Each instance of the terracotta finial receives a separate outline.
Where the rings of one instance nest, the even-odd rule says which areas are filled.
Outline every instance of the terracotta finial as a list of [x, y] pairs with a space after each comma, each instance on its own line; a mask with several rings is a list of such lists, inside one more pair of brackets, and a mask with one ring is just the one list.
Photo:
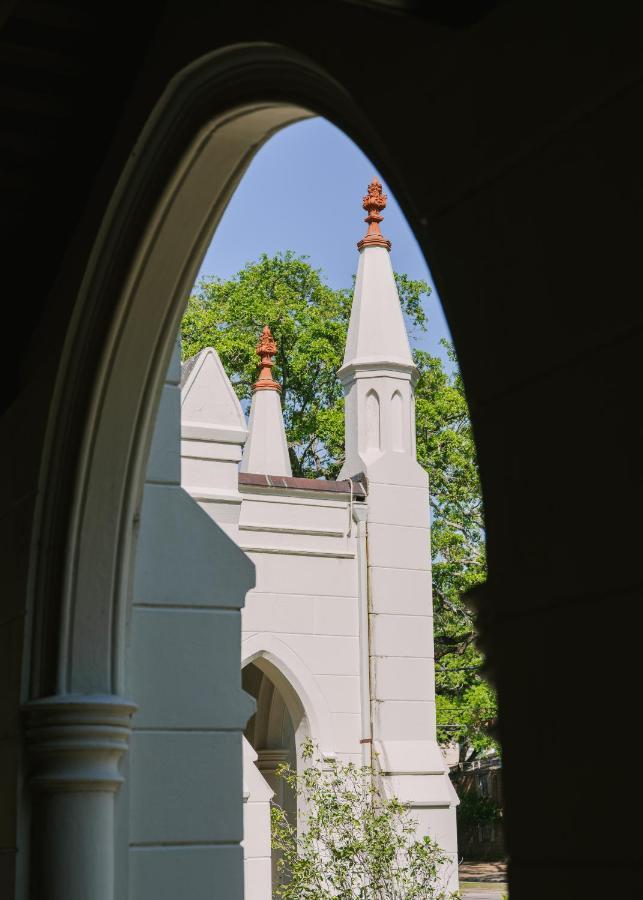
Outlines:
[[387, 205], [387, 195], [383, 193], [382, 185], [375, 176], [368, 186], [366, 195], [363, 199], [363, 208], [368, 212], [365, 221], [369, 226], [367, 233], [357, 244], [359, 249], [370, 246], [382, 246], [391, 249], [391, 242], [381, 234], [379, 224], [383, 219], [381, 212]]
[[260, 369], [259, 377], [253, 386], [253, 392], [260, 390], [276, 390], [281, 392], [281, 385], [272, 379], [271, 370], [274, 365], [273, 357], [277, 351], [277, 347], [269, 327], [266, 325], [263, 329], [261, 337], [256, 347], [256, 352], [260, 359], [258, 365]]

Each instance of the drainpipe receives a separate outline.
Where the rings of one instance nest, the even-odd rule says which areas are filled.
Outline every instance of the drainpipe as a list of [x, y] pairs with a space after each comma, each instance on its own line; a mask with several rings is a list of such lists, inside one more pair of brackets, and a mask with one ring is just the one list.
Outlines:
[[368, 506], [364, 503], [355, 503], [352, 509], [352, 516], [357, 526], [358, 599], [359, 650], [360, 658], [360, 699], [362, 766], [372, 766], [372, 735], [371, 712], [369, 620], [368, 581], [366, 526]]

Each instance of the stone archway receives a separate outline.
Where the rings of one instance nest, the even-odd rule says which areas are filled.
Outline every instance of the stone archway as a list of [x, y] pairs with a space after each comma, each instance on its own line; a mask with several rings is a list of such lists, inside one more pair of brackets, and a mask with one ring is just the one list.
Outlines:
[[[257, 148], [277, 129], [318, 111], [340, 121], [358, 123], [361, 116], [341, 89], [318, 68], [284, 48], [262, 45], [231, 48], [196, 62], [175, 77], [153, 113], [115, 192], [85, 275], [50, 414], [48, 449], [41, 476], [53, 485], [73, 485], [71, 513], [61, 529], [68, 499], [55, 489], [46, 495], [39, 522], [40, 541], [35, 543], [30, 702], [26, 706], [29, 742], [37, 773], [32, 785], [40, 789], [31, 861], [43, 898], [113, 900], [115, 874], [114, 797], [122, 781], [118, 764], [127, 748], [130, 718], [137, 704], [123, 698], [128, 684], [125, 655], [134, 560], [145, 470], [159, 399], [184, 301], [201, 257], [227, 201]], [[63, 402], [74, 383], [91, 378], [90, 400], [79, 457], [66, 453], [73, 405]], [[51, 591], [50, 563], [56, 543], [62, 563], [61, 592]], [[113, 296], [120, 297], [105, 337], [99, 311], [111, 305]], [[236, 764], [229, 760], [225, 778], [241, 784], [241, 753]], [[101, 348], [98, 359], [74, 352], [78, 345]], [[236, 831], [222, 825], [220, 843], [234, 844]], [[60, 879], [60, 861], [73, 858], [77, 861]], [[243, 597], [228, 598], [237, 615]], [[239, 893], [232, 874], [227, 895]], [[224, 554], [218, 562], [222, 573], [230, 563]], [[239, 723], [230, 727], [241, 738]], [[239, 667], [229, 677], [239, 681]]]
[[[279, 766], [287, 765], [296, 772], [299, 768], [298, 747], [302, 732], [308, 731], [304, 710], [293, 709], [291, 693], [289, 704], [277, 685], [263, 669], [251, 662], [242, 669], [242, 687], [256, 701], [256, 710], [246, 727], [244, 736], [253, 749], [256, 757], [253, 763], [271, 792], [273, 801], [284, 810], [290, 823], [297, 827], [297, 798], [294, 792], [279, 774]], [[269, 844], [269, 836], [262, 839], [256, 832], [270, 825], [270, 819], [259, 824], [247, 816], [244, 821], [244, 844], [253, 846], [258, 843]], [[274, 849], [271, 853], [271, 885], [279, 884], [281, 879]], [[246, 886], [246, 897], [251, 898], [261, 896], [248, 876], [249, 861], [246, 857], [246, 882], [252, 886]]]

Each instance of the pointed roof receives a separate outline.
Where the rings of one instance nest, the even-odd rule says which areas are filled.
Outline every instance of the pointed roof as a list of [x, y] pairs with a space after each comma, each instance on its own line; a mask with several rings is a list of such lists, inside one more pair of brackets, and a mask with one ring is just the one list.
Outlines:
[[216, 350], [209, 346], [184, 362], [181, 372], [181, 425], [183, 437], [241, 444], [246, 440], [247, 426], [241, 406]]
[[343, 381], [357, 368], [373, 370], [388, 368], [401, 369], [412, 374], [416, 371], [412, 358], [389, 252], [391, 244], [381, 233], [379, 225], [383, 218], [381, 211], [385, 208], [387, 199], [378, 180], [374, 178], [363, 201], [363, 207], [369, 212], [365, 220], [369, 225], [368, 232], [358, 244], [360, 254], [352, 308], [343, 364], [338, 374]]
[[258, 378], [254, 384], [247, 439], [239, 471], [257, 474], [292, 477], [292, 473], [286, 437], [281, 404], [281, 385], [273, 380], [271, 370], [274, 365], [273, 357], [277, 351], [277, 347], [269, 327], [266, 325], [255, 350], [260, 360], [258, 364], [260, 370]]

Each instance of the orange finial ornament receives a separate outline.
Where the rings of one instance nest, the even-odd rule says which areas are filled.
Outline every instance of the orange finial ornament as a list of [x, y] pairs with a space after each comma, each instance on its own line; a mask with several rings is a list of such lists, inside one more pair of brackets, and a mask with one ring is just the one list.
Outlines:
[[381, 212], [387, 205], [387, 195], [383, 193], [382, 185], [375, 176], [368, 186], [366, 195], [363, 199], [363, 208], [368, 212], [365, 221], [369, 226], [367, 233], [357, 244], [359, 250], [371, 246], [382, 246], [390, 250], [392, 243], [381, 234], [379, 224], [383, 219]]
[[263, 329], [261, 337], [256, 347], [256, 352], [260, 359], [258, 365], [260, 369], [259, 377], [253, 386], [253, 392], [260, 390], [275, 390], [281, 393], [281, 385], [272, 379], [271, 369], [274, 365], [273, 357], [277, 351], [277, 347], [269, 327], [266, 325]]

